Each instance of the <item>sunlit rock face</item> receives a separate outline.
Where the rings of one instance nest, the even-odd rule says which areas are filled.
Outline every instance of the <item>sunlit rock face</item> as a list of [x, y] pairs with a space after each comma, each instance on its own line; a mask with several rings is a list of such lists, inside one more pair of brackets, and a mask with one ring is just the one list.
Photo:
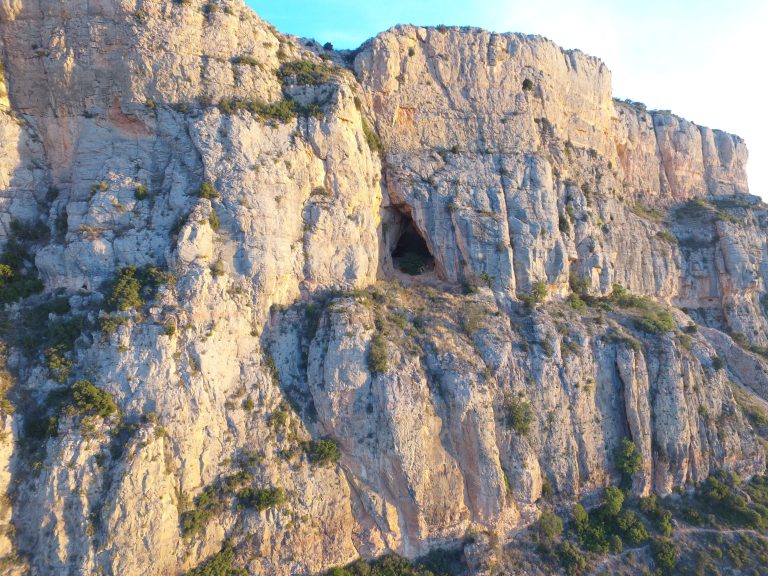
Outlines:
[[[257, 575], [310, 574], [389, 551], [413, 558], [437, 547], [461, 545], [468, 533], [491, 532], [503, 540], [538, 517], [543, 490], [560, 506], [593, 497], [620, 477], [613, 456], [622, 439], [631, 438], [642, 457], [642, 467], [630, 480], [635, 494], [667, 494], [723, 468], [747, 477], [765, 470], [761, 439], [744, 414], [745, 402], [768, 400], [767, 365], [759, 353], [768, 343], [765, 309], [768, 209], [746, 190], [746, 147], [740, 138], [612, 98], [610, 73], [600, 60], [540, 38], [472, 29], [395, 27], [350, 53], [326, 50], [314, 43], [281, 34], [237, 0], [216, 2], [12, 0], [0, 3], [0, 44], [4, 65], [0, 104], [0, 233], [5, 248], [2, 389], [10, 405], [0, 404], [1, 554], [10, 573], [167, 575], [192, 569], [224, 550], [235, 565]], [[642, 299], [643, 306], [625, 306], [614, 297], [617, 283]]]

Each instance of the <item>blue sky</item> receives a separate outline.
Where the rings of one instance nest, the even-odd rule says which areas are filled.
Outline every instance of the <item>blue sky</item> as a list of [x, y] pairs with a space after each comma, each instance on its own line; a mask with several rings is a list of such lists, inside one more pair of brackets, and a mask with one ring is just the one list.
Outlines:
[[245, 0], [265, 19], [284, 32], [331, 42], [338, 48], [355, 48], [368, 38], [398, 23], [429, 25], [473, 25], [501, 32], [511, 31], [544, 35], [566, 48], [577, 48], [603, 59], [612, 71], [615, 96], [644, 102], [651, 108], [668, 109], [696, 123], [738, 134], [746, 140], [750, 151], [749, 174], [751, 191], [768, 199], [768, 115], [764, 110], [768, 94], [768, 65], [765, 45], [768, 38], [768, 3], [763, 0], [491, 0], [389, 0], [382, 2], [355, 0]]

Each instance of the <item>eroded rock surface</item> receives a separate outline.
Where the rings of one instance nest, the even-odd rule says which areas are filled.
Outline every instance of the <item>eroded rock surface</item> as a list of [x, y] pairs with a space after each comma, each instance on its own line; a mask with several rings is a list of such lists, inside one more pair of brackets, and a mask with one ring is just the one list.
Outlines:
[[[20, 293], [3, 292], [8, 404], [0, 405], [0, 529], [4, 569], [44, 574], [177, 575], [229, 549], [235, 564], [258, 576], [310, 573], [389, 552], [414, 557], [481, 531], [503, 540], [538, 517], [544, 490], [562, 507], [592, 496], [619, 478], [613, 456], [623, 437], [633, 440], [644, 462], [631, 481], [635, 494], [667, 494], [723, 468], [747, 477], [765, 471], [765, 450], [743, 404], [768, 401], [765, 233], [768, 209], [746, 190], [746, 144], [734, 136], [612, 98], [610, 73], [601, 61], [537, 37], [472, 29], [395, 27], [349, 54], [281, 34], [237, 0], [176, 2], [15, 0], [0, 3], [0, 40], [4, 65], [0, 96], [0, 218], [5, 282]], [[412, 277], [393, 254], [407, 229], [420, 237], [428, 255]], [[83, 380], [108, 393], [116, 405], [72, 393]], [[255, 505], [249, 491], [280, 488], [270, 505]], [[639, 297], [639, 306], [616, 303], [617, 283]], [[483, 574], [484, 536], [467, 554]]]

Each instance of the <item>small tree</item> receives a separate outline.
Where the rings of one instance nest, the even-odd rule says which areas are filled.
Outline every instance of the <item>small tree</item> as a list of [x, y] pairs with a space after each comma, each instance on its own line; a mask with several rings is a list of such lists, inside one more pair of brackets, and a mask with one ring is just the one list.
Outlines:
[[621, 511], [624, 501], [624, 494], [617, 488], [613, 486], [607, 486], [604, 492], [603, 501], [603, 507], [607, 515], [611, 517], [617, 516]]
[[651, 547], [653, 558], [657, 568], [666, 573], [670, 572], [676, 567], [678, 550], [677, 545], [671, 540], [667, 538], [656, 538], [653, 542]]
[[633, 441], [625, 437], [621, 442], [615, 453], [615, 462], [616, 468], [622, 473], [622, 483], [628, 486], [633, 475], [642, 469], [642, 457]]
[[504, 402], [504, 407], [506, 414], [506, 419], [507, 423], [518, 435], [525, 436], [530, 432], [531, 424], [534, 418], [532, 409], [529, 403], [510, 394]]
[[311, 464], [321, 466], [335, 464], [339, 460], [341, 455], [337, 443], [332, 440], [313, 440], [305, 443], [304, 449]]
[[114, 401], [109, 393], [98, 388], [88, 380], [80, 380], [73, 385], [72, 394], [76, 410], [81, 414], [97, 415], [105, 418], [118, 412], [118, 408]]
[[549, 511], [544, 511], [536, 522], [535, 527], [539, 542], [545, 544], [551, 544], [563, 531], [563, 520], [556, 514]]
[[107, 300], [108, 305], [114, 310], [123, 311], [133, 310], [139, 308], [144, 304], [140, 295], [141, 289], [141, 283], [138, 277], [136, 268], [132, 266], [128, 266], [119, 270], [110, 294]]

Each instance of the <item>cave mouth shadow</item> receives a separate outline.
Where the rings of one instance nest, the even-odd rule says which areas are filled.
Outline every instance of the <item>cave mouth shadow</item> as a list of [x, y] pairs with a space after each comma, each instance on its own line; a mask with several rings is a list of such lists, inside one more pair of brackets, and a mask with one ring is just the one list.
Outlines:
[[412, 219], [408, 216], [403, 214], [398, 238], [391, 253], [393, 267], [403, 273], [412, 276], [417, 276], [434, 271], [435, 267], [435, 260], [425, 240], [416, 227]]

